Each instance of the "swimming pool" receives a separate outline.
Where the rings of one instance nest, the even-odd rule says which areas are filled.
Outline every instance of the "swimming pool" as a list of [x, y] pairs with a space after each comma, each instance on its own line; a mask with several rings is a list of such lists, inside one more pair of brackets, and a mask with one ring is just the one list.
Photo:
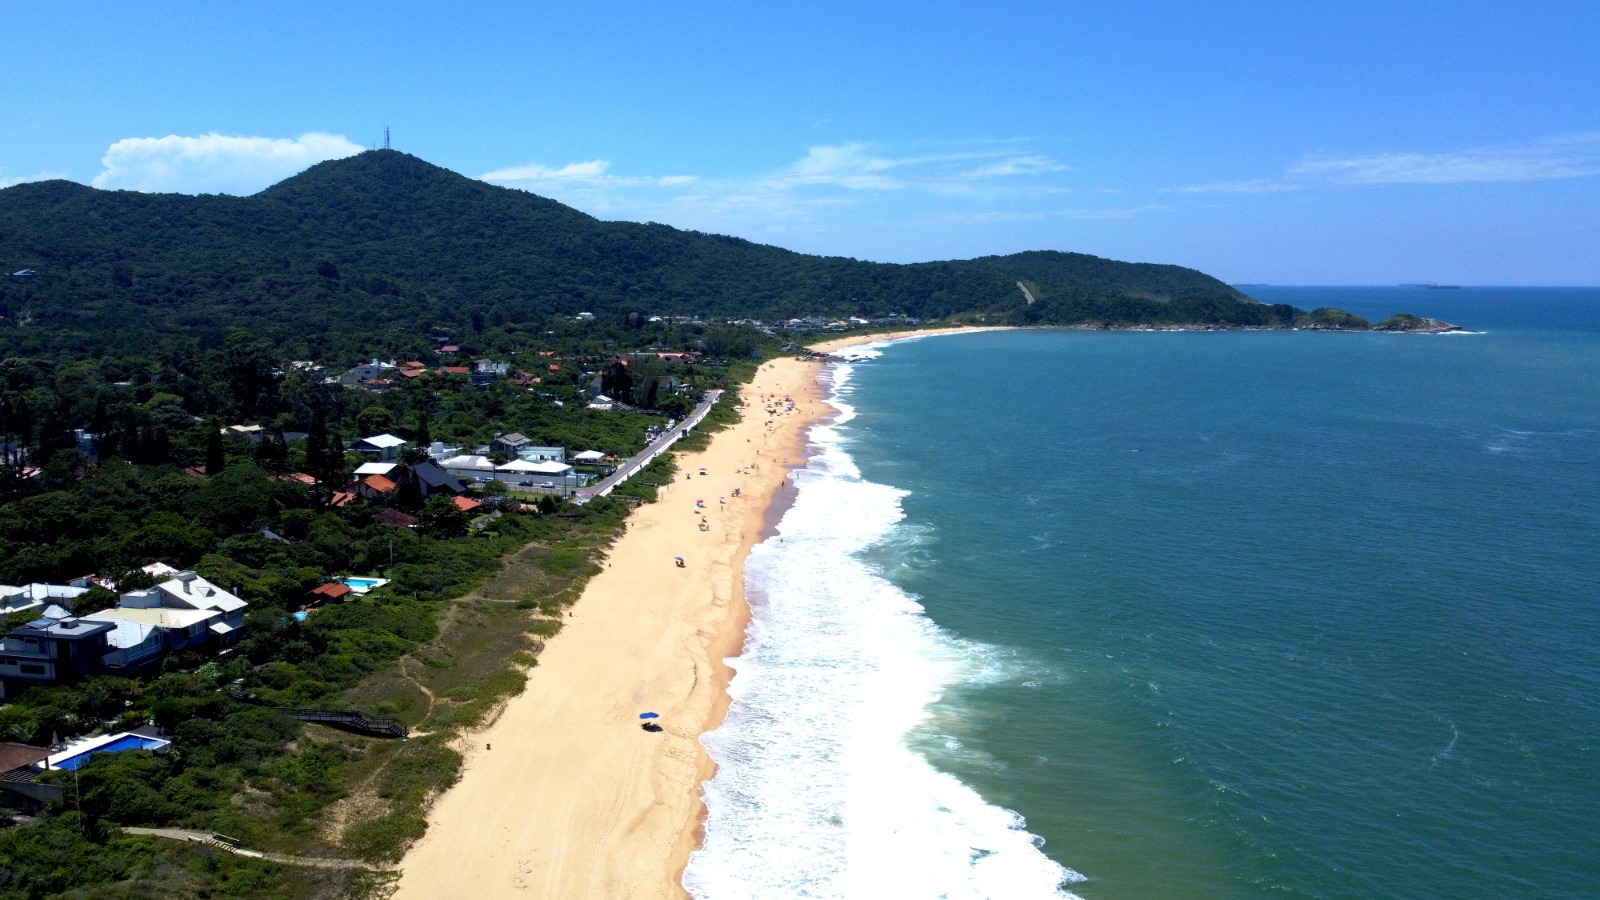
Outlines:
[[54, 769], [75, 770], [82, 766], [95, 754], [127, 750], [144, 749], [159, 751], [170, 745], [170, 741], [129, 733], [124, 733], [98, 743], [91, 743], [75, 753], [71, 747], [65, 752], [69, 755], [52, 756], [48, 762], [49, 767]]
[[343, 583], [350, 587], [355, 593], [365, 593], [373, 589], [389, 583], [388, 579], [369, 577], [348, 577], [343, 579]]

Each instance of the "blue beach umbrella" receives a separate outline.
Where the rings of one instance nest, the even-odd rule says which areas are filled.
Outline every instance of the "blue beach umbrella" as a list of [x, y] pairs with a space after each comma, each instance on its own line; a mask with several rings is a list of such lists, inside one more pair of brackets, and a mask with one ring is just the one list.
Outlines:
[[639, 718], [643, 720], [649, 720], [659, 718], [658, 714], [654, 712], [644, 712], [639, 715]]

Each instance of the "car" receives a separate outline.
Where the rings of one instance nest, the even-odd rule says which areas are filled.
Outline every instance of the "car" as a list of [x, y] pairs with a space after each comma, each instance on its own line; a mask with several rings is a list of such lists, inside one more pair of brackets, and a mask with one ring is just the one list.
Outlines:
[[550, 481], [542, 482], [541, 487], [546, 488], [553, 488], [556, 486], [554, 482]]

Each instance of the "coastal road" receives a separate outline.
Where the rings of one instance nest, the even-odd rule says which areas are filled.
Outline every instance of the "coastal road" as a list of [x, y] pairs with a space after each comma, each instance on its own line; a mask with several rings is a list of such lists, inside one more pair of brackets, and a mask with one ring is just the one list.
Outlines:
[[618, 485], [634, 475], [644, 466], [668, 449], [686, 433], [698, 425], [724, 392], [720, 388], [706, 391], [701, 401], [685, 419], [642, 451], [618, 466], [616, 471], [592, 487], [576, 490], [570, 495], [571, 503], [585, 503], [597, 496], [605, 496]]

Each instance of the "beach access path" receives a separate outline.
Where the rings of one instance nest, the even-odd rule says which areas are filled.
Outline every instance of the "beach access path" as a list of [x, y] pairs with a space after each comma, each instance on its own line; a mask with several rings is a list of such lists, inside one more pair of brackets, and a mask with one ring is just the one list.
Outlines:
[[[803, 461], [806, 431], [813, 420], [830, 412], [817, 383], [818, 362], [783, 357], [764, 364], [741, 391], [742, 420], [713, 436], [708, 449], [680, 457], [676, 481], [661, 487], [659, 501], [636, 508], [604, 565], [576, 602], [562, 632], [549, 641], [520, 696], [510, 699], [494, 723], [457, 743], [467, 759], [461, 781], [433, 804], [427, 833], [402, 861], [397, 898], [536, 897], [606, 900], [682, 897], [681, 873], [697, 843], [703, 814], [699, 787], [715, 770], [697, 739], [720, 722], [727, 708], [730, 671], [723, 660], [739, 653], [748, 619], [741, 578], [744, 559], [766, 527], [769, 509], [791, 496], [790, 467]], [[639, 714], [659, 712], [661, 731], [644, 731]]]

